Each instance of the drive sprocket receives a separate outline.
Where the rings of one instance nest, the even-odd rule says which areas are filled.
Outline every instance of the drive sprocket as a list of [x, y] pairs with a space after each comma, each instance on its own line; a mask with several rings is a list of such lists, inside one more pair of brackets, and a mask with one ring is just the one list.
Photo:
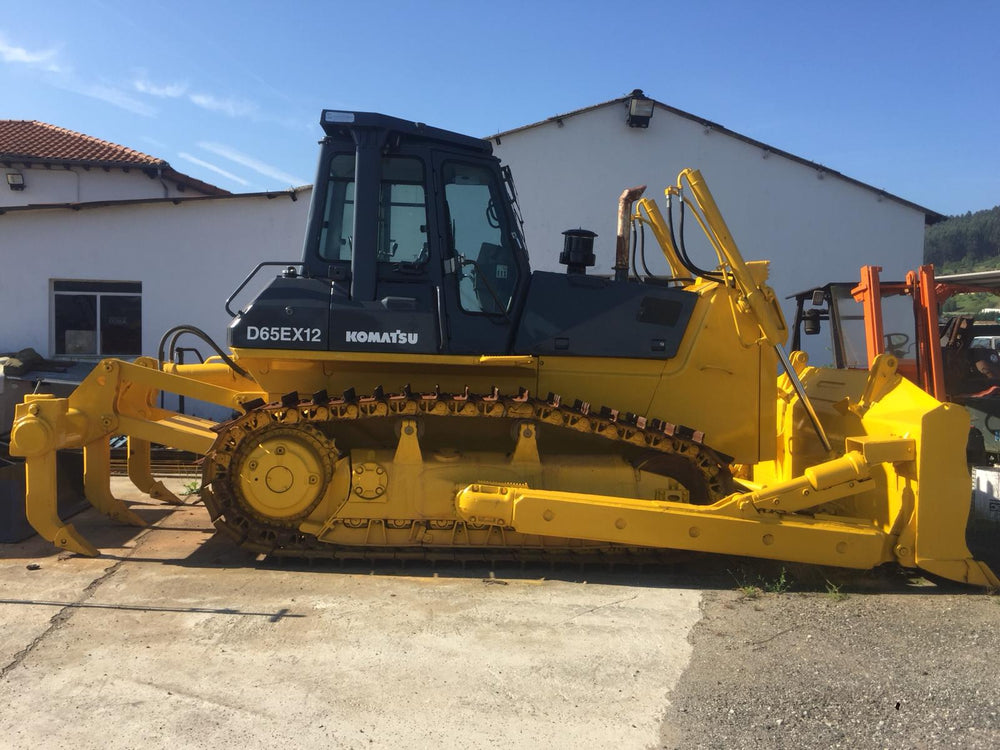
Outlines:
[[322, 499], [333, 473], [332, 457], [336, 455], [336, 446], [318, 430], [307, 424], [276, 424], [264, 425], [231, 444], [228, 471], [221, 481], [213, 483], [214, 491], [228, 494], [240, 511], [268, 525], [294, 529], [302, 519], [308, 516]]

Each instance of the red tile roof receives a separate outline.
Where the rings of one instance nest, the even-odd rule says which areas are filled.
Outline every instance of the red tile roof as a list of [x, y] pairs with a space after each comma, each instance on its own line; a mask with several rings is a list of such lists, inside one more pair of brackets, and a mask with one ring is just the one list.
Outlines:
[[65, 162], [98, 163], [105, 165], [133, 164], [138, 165], [163, 166], [165, 161], [131, 149], [77, 132], [38, 121], [14, 120], [0, 120], [0, 159], [24, 159]]
[[174, 170], [167, 161], [135, 150], [74, 131], [38, 121], [16, 120], [0, 120], [0, 162], [29, 164], [33, 163], [126, 168], [131, 167], [158, 169], [165, 178], [207, 194], [217, 195], [229, 192]]

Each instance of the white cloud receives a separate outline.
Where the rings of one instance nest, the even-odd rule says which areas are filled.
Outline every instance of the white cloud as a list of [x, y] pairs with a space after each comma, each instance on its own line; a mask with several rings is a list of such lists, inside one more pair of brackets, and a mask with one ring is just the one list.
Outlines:
[[95, 83], [83, 80], [73, 72], [72, 68], [59, 60], [57, 50], [51, 49], [33, 51], [9, 44], [0, 33], [0, 62], [21, 64], [58, 75], [44, 77], [47, 83], [57, 88], [101, 101], [130, 112], [146, 117], [153, 117], [157, 111], [154, 107], [130, 95], [126, 90], [104, 83]]
[[207, 110], [224, 114], [233, 117], [240, 117], [254, 114], [257, 110], [257, 105], [248, 101], [229, 98], [221, 99], [209, 94], [199, 93], [192, 93], [188, 97], [192, 103]]
[[17, 63], [24, 64], [34, 67], [39, 67], [51, 72], [62, 72], [62, 67], [58, 65], [55, 59], [57, 54], [56, 50], [52, 49], [37, 51], [31, 51], [25, 48], [12, 45], [6, 42], [4, 38], [0, 35], [0, 60], [6, 63]]
[[[256, 102], [235, 97], [221, 97], [202, 91], [192, 90], [190, 84], [184, 81], [158, 82], [152, 80], [147, 69], [141, 67], [133, 69], [131, 85], [132, 89], [142, 94], [163, 99], [186, 99], [196, 106], [208, 111], [235, 118], [246, 118], [254, 122], [277, 124], [288, 129], [311, 133], [315, 130], [314, 124], [285, 116], [279, 116], [261, 111]], [[257, 76], [250, 76], [263, 85], [267, 86]], [[273, 93], [281, 93], [269, 86]]]
[[267, 164], [225, 145], [211, 142], [199, 142], [198, 147], [241, 165], [272, 179], [293, 186], [300, 186], [308, 184], [308, 181], [284, 172], [277, 168]]
[[186, 92], [188, 88], [187, 83], [182, 83], [154, 84], [144, 77], [133, 80], [133, 86], [136, 91], [153, 96], [163, 98], [177, 98], [183, 96]]
[[179, 157], [196, 165], [209, 170], [243, 186], [249, 186], [251, 183], [209, 162], [205, 161], [185, 152], [179, 152]]
[[82, 82], [72, 75], [51, 79], [50, 84], [54, 87], [80, 95], [99, 100], [124, 110], [146, 117], [152, 117], [157, 113], [157, 109], [150, 105], [133, 97], [120, 89], [103, 84], [95, 84]]
[[60, 88], [85, 96], [105, 102], [124, 110], [146, 117], [153, 117], [157, 111], [154, 107], [131, 96], [127, 93], [114, 87], [101, 84], [90, 84], [71, 79], [55, 84]]

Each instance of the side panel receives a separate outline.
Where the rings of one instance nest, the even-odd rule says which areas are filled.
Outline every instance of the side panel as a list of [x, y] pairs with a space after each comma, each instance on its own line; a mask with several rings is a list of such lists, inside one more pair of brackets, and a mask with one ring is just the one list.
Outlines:
[[735, 458], [737, 463], [751, 464], [772, 457], [775, 452], [777, 384], [778, 363], [776, 352], [759, 339], [760, 331], [750, 317], [739, 313], [739, 294], [733, 289], [713, 285], [703, 290], [676, 356], [664, 363], [662, 379], [652, 398], [647, 412], [704, 432], [706, 444]]
[[675, 356], [697, 301], [697, 295], [675, 289], [628, 282], [616, 282], [592, 276], [536, 272], [532, 274], [526, 305], [518, 328], [515, 344], [515, 353], [667, 359]]
[[373, 302], [359, 303], [335, 296], [331, 303], [329, 324], [330, 336], [328, 348], [332, 351], [357, 352], [407, 352], [434, 353], [440, 350], [439, 318], [432, 287], [428, 283], [401, 284], [379, 281], [379, 299]]
[[382, 284], [380, 291], [385, 293], [380, 299], [368, 302], [354, 302], [334, 289], [329, 280], [279, 277], [273, 281], [257, 299], [234, 319], [229, 328], [229, 344], [235, 348], [322, 351], [412, 352], [431, 353], [439, 351], [439, 323], [433, 291], [425, 284]]
[[246, 308], [229, 324], [228, 341], [231, 348], [255, 348], [305, 350], [325, 350], [329, 345], [328, 325], [331, 291], [331, 283], [320, 279], [290, 278], [278, 277]]
[[668, 359], [565, 356], [539, 356], [539, 394], [553, 392], [568, 398], [588, 400], [594, 410], [604, 406], [666, 421], [704, 433], [704, 444], [733, 457], [740, 463], [751, 463], [774, 456], [777, 359], [770, 348], [756, 343], [757, 328], [744, 318], [734, 327], [735, 291], [712, 284], [690, 297], [698, 299], [673, 357]]

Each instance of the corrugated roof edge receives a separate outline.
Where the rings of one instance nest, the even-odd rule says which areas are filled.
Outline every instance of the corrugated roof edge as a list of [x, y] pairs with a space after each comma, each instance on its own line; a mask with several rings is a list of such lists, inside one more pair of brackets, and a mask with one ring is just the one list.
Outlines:
[[935, 276], [935, 281], [938, 282], [956, 284], [967, 284], [971, 286], [979, 286], [996, 288], [1000, 288], [1000, 270], [990, 270], [985, 271], [949, 274]]
[[114, 206], [170, 203], [177, 205], [182, 203], [250, 198], [263, 198], [272, 199], [282, 197], [287, 197], [294, 201], [298, 201], [298, 194], [312, 190], [313, 185], [306, 185], [282, 191], [268, 191], [249, 193], [229, 193], [214, 195], [135, 199], [123, 199], [77, 203], [32, 204], [21, 206], [0, 206], [0, 215], [7, 213], [29, 211], [54, 210], [71, 210], [76, 211]]
[[[869, 184], [843, 174], [826, 166], [792, 154], [731, 130], [719, 124], [656, 100], [652, 99], [655, 105], [677, 115], [711, 128], [715, 131], [728, 135], [744, 142], [801, 164], [818, 170], [873, 192], [880, 196], [921, 212], [925, 215], [925, 225], [932, 225], [944, 220], [947, 216], [873, 186]], [[558, 115], [533, 123], [497, 133], [485, 138], [495, 141], [509, 135], [585, 113], [608, 106], [625, 103], [629, 97], [625, 96]]]

